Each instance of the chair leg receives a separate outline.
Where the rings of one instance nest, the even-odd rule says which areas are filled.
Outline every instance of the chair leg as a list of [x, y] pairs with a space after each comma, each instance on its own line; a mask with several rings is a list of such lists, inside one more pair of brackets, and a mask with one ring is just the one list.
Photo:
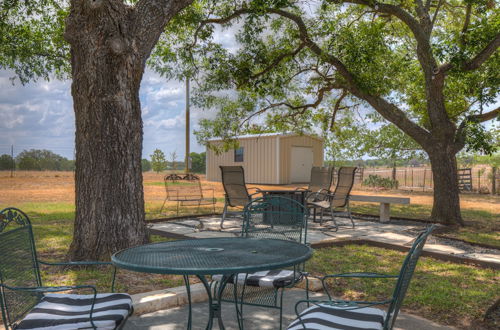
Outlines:
[[279, 319], [280, 317], [280, 322], [279, 329], [281, 330], [282, 328], [282, 323], [283, 319], [282, 321], [283, 313], [283, 298], [284, 290], [282, 287], [281, 291], [280, 304], [280, 314]]
[[354, 229], [355, 228], [355, 224], [353, 220], [353, 216], [352, 218], [350, 207], [348, 202], [347, 204], [347, 209], [348, 215], [350, 219], [352, 224], [352, 228]]
[[161, 208], [160, 209], [159, 213], [160, 215], [166, 203], [167, 199], [168, 198], [166, 198], [163, 203]]
[[324, 225], [323, 224], [323, 216], [324, 210], [322, 207], [320, 214], [320, 226]]
[[227, 200], [225, 200], [225, 202], [222, 216], [220, 226], [221, 229], [223, 229], [223, 223], [226, 217], [227, 213], [228, 203], [227, 205]]
[[333, 206], [330, 206], [330, 210], [332, 219], [335, 227], [335, 232], [338, 231], [339, 227], [335, 219], [334, 215]]

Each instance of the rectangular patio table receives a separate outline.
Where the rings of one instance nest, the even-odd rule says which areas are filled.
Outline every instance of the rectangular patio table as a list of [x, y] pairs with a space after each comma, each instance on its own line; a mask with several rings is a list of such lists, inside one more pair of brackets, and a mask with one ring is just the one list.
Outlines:
[[218, 274], [229, 275], [241, 273], [251, 273], [259, 271], [277, 269], [297, 265], [311, 258], [313, 250], [309, 247], [292, 241], [270, 239], [240, 238], [208, 238], [204, 239], [181, 240], [148, 244], [122, 250], [114, 254], [111, 259], [117, 267], [138, 272], [161, 274], [172, 274], [183, 275], [188, 295], [189, 311], [187, 329], [191, 329], [192, 325], [191, 299], [189, 281], [189, 275], [195, 275], [203, 284], [208, 295], [209, 317], [206, 329], [212, 329], [214, 317], [218, 319], [219, 328], [224, 329], [221, 312], [221, 303], [222, 293], [230, 277], [225, 275], [218, 289], [212, 296], [211, 288], [205, 276]]

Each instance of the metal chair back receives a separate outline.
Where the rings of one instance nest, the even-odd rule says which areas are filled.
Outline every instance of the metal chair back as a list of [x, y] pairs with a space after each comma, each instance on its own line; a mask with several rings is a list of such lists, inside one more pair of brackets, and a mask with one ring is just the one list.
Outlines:
[[296, 201], [285, 197], [268, 195], [254, 200], [246, 205], [244, 211], [244, 222], [242, 232], [242, 237], [261, 238], [268, 238], [294, 241], [302, 244], [306, 244], [307, 234], [307, 208], [303, 205]]
[[164, 180], [167, 197], [166, 200], [171, 201], [183, 201], [198, 200], [203, 199], [203, 194], [201, 184], [199, 177], [193, 174], [186, 174], [185, 176], [181, 176], [177, 174], [171, 174], [164, 177]]
[[42, 285], [35, 247], [31, 223], [27, 215], [19, 209], [13, 208], [7, 208], [0, 211], [0, 307], [2, 311], [3, 322], [7, 329], [22, 319], [22, 317], [38, 303], [42, 297], [42, 293], [23, 292], [10, 290], [4, 286], [15, 287], [37, 287]]
[[345, 207], [348, 202], [348, 198], [353, 186], [354, 182], [356, 167], [341, 167], [338, 172], [338, 178], [334, 193], [333, 194], [333, 199], [331, 202], [333, 207]]
[[243, 166], [220, 166], [222, 178], [222, 183], [225, 191], [226, 199], [230, 207], [244, 206], [251, 201], [245, 182], [244, 171]]
[[393, 299], [388, 309], [386, 319], [384, 323], [384, 329], [392, 329], [398, 314], [399, 310], [404, 298], [412, 277], [420, 255], [428, 237], [435, 228], [435, 225], [431, 225], [424, 231], [418, 235], [414, 242], [403, 263], [398, 280], [393, 293]]
[[329, 190], [332, 183], [333, 175], [333, 168], [329, 167], [312, 167], [311, 172], [311, 177], [308, 189], [309, 190], [314, 193], [320, 192], [322, 190]]

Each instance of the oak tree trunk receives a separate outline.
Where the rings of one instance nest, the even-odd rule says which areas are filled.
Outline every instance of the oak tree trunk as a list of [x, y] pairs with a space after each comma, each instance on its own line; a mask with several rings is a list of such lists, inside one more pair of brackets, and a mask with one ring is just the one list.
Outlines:
[[[96, 260], [107, 259], [112, 253], [127, 247], [142, 244], [148, 241], [145, 220], [141, 165], [142, 145], [142, 123], [139, 96], [139, 88], [145, 64], [133, 46], [133, 40], [127, 39], [130, 24], [127, 20], [127, 7], [116, 2], [111, 1], [104, 6], [102, 0], [76, 2], [67, 21], [65, 36], [71, 44], [72, 78], [72, 92], [76, 123], [76, 170], [75, 174], [76, 194], [76, 215], [73, 241], [70, 248], [70, 257], [75, 260], [91, 259]], [[101, 7], [93, 8], [91, 3], [98, 3]]]
[[454, 146], [443, 143], [444, 144], [435, 144], [432, 149], [427, 150], [430, 159], [434, 183], [434, 198], [431, 218], [436, 221], [445, 224], [464, 224], [461, 215], [459, 190], [457, 180], [457, 168], [455, 152]]

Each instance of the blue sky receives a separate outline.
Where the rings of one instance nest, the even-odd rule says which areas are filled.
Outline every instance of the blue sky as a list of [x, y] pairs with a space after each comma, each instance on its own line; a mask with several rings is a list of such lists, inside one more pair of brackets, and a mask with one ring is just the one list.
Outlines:
[[[11, 145], [14, 145], [14, 154], [18, 153], [25, 149], [47, 149], [70, 159], [74, 159], [74, 138], [75, 128], [73, 107], [70, 91], [70, 81], [40, 81], [22, 86], [17, 79], [14, 85], [9, 78], [15, 76], [12, 72], [0, 71], [0, 154], [10, 153]], [[144, 127], [143, 158], [149, 158], [155, 148], [159, 148], [167, 155], [175, 151], [179, 160], [184, 159], [185, 151], [184, 129], [185, 125], [185, 87], [184, 82], [168, 81], [148, 69], [145, 74], [141, 85], [140, 94]], [[197, 128], [197, 122], [203, 113], [198, 109], [191, 107], [191, 124], [192, 130]], [[196, 139], [191, 134], [191, 151], [200, 152], [205, 148], [196, 143]]]

